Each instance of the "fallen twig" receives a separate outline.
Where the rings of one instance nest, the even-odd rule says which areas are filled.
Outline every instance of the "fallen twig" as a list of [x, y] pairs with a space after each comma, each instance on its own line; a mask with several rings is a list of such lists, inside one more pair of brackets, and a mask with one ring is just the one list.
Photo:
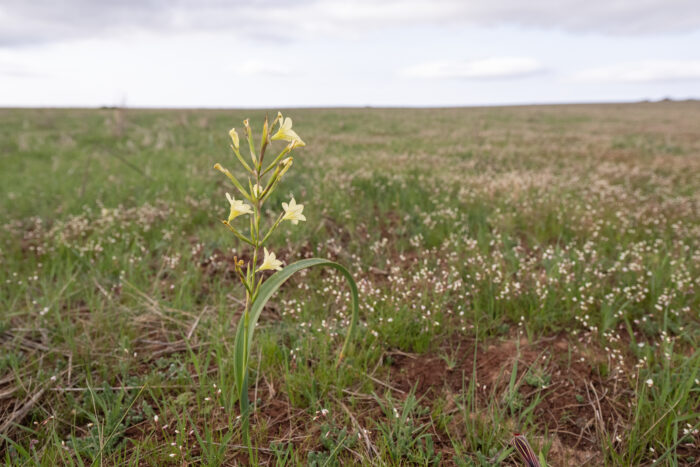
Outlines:
[[0, 434], [5, 434], [11, 426], [23, 418], [36, 404], [45, 392], [46, 388], [42, 388], [33, 394], [26, 403], [19, 408], [13, 411], [9, 418], [0, 426]]

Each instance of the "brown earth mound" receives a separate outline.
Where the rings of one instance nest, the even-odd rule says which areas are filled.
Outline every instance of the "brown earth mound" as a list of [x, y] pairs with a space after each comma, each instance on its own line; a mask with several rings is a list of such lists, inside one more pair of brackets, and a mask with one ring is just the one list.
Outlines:
[[624, 409], [619, 401], [618, 386], [613, 378], [603, 378], [596, 369], [600, 363], [584, 356], [575, 349], [576, 342], [570, 342], [563, 334], [554, 338], [532, 344], [523, 339], [506, 340], [475, 348], [475, 342], [457, 342], [439, 354], [417, 356], [402, 354], [393, 356], [391, 384], [401, 390], [408, 392], [415, 386], [416, 394], [428, 401], [442, 395], [449, 400], [469, 387], [471, 379], [475, 378], [477, 406], [486, 404], [490, 400], [505, 402], [508, 395], [512, 372], [516, 368], [515, 385], [522, 407], [527, 407], [539, 397], [534, 410], [534, 418], [542, 434], [546, 430], [548, 439], [553, 441], [549, 454], [563, 461], [579, 463], [593, 460], [599, 448], [598, 436], [603, 432], [612, 433], [621, 432], [619, 411]]

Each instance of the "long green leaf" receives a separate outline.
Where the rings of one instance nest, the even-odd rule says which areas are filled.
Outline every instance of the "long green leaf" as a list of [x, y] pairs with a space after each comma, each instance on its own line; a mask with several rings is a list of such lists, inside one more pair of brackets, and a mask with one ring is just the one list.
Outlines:
[[[337, 269], [347, 280], [351, 288], [352, 308], [351, 320], [345, 340], [337, 360], [338, 365], [346, 354], [357, 324], [359, 312], [359, 299], [357, 286], [349, 271], [343, 266], [335, 262], [320, 258], [311, 258], [302, 260], [291, 264], [269, 277], [261, 286], [256, 300], [251, 305], [246, 326], [246, 317], [242, 316], [239, 321], [234, 346], [234, 369], [240, 397], [244, 398], [247, 394], [242, 393], [247, 390], [246, 383], [247, 370], [256, 324], [265, 305], [282, 284], [298, 271], [315, 266], [327, 266]], [[247, 346], [243, 336], [247, 334]]]

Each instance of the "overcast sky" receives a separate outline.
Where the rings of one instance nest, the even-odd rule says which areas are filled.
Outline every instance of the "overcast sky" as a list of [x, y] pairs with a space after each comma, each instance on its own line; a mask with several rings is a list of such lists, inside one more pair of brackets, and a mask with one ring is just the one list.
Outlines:
[[0, 0], [0, 106], [75, 106], [126, 105], [132, 107], [261, 107], [330, 106], [432, 106], [607, 101], [700, 97], [700, 0], [504, 0], [472, 1], [440, 0], [424, 1], [360, 0], [295, 1], [273, 0], [107, 0]]

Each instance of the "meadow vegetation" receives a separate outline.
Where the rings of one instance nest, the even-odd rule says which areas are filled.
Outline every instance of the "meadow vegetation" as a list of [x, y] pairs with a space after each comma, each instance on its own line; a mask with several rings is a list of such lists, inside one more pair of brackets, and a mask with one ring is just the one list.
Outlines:
[[[700, 102], [449, 109], [287, 109], [307, 147], [295, 150], [294, 165], [264, 204], [273, 219], [293, 195], [303, 206], [307, 222], [282, 224], [269, 240], [283, 264], [317, 256], [347, 265], [360, 291], [360, 318], [353, 343], [339, 367], [335, 363], [349, 324], [350, 292], [342, 275], [330, 270], [305, 270], [289, 280], [263, 309], [250, 359], [250, 430], [256, 463], [264, 465], [519, 465], [511, 440], [519, 432], [554, 465], [696, 465], [700, 457]], [[228, 130], [249, 116], [255, 129], [262, 125], [266, 111], [252, 110], [0, 110], [0, 348], [0, 456], [11, 465], [227, 465], [250, 462], [241, 431], [233, 362], [236, 325], [246, 304], [233, 257], [248, 259], [251, 251], [220, 224], [230, 213], [225, 194], [234, 190], [212, 167], [216, 161], [233, 170]]]

